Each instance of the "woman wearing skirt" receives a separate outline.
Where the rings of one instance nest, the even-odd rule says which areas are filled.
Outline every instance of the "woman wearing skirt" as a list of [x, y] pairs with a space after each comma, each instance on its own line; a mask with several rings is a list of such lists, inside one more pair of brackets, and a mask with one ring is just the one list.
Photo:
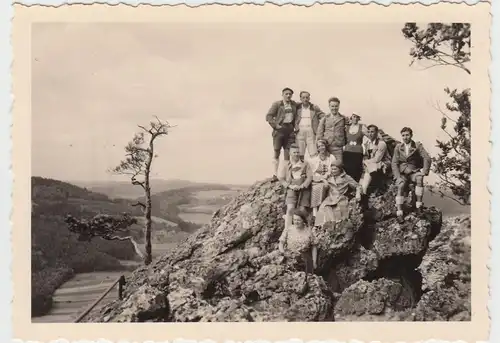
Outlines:
[[339, 222], [348, 218], [348, 213], [349, 195], [350, 191], [354, 190], [356, 195], [355, 196], [358, 202], [361, 198], [361, 186], [350, 176], [343, 170], [343, 166], [341, 161], [334, 161], [332, 165], [331, 175], [328, 179], [329, 187], [327, 196], [322, 203], [318, 210], [314, 225], [316, 227], [321, 227], [328, 222]]
[[317, 140], [317, 146], [318, 154], [314, 157], [310, 159], [310, 164], [313, 177], [311, 191], [311, 207], [313, 210], [313, 216], [316, 216], [317, 209], [321, 204], [326, 196], [328, 185], [327, 179], [330, 175], [332, 162], [336, 160], [335, 156], [329, 153], [327, 149], [327, 142], [323, 140]]
[[346, 133], [347, 143], [344, 148], [343, 157], [344, 171], [357, 182], [359, 182], [363, 171], [363, 140], [365, 136], [365, 128], [363, 124], [359, 123], [360, 116], [354, 113], [353, 113], [350, 120], [350, 125], [346, 129]]
[[300, 270], [301, 269], [308, 273], [313, 273], [317, 266], [317, 244], [314, 233], [310, 225], [308, 225], [308, 216], [307, 212], [299, 209], [293, 209], [293, 223], [284, 229], [279, 239], [279, 250], [293, 266]]

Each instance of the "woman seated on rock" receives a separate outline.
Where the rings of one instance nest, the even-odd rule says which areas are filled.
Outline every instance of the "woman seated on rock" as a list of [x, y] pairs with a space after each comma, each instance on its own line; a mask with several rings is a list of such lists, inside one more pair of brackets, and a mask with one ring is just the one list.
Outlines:
[[306, 273], [312, 273], [317, 266], [317, 245], [315, 241], [315, 236], [311, 227], [307, 223], [308, 214], [305, 210], [295, 209], [293, 212], [293, 223], [284, 229], [279, 239], [279, 250], [295, 265], [299, 268], [305, 268]]
[[350, 189], [356, 190], [356, 198], [359, 202], [361, 198], [361, 187], [352, 177], [346, 174], [341, 161], [336, 160], [332, 162], [331, 170], [331, 174], [328, 180], [328, 194], [320, 206], [315, 219], [315, 227], [321, 226], [327, 222], [338, 222], [348, 218], [348, 194]]
[[328, 184], [327, 180], [331, 172], [331, 165], [334, 160], [336, 160], [335, 156], [329, 153], [327, 149], [327, 142], [324, 140], [317, 140], [317, 148], [318, 154], [309, 161], [313, 177], [311, 191], [311, 201], [310, 206], [313, 210], [313, 216], [316, 216], [317, 209], [318, 209], [325, 197], [328, 188]]
[[285, 218], [285, 228], [290, 225], [292, 218], [292, 213], [295, 208], [298, 208], [304, 211], [310, 206], [311, 200], [311, 191], [310, 187], [313, 177], [311, 169], [309, 164], [301, 160], [300, 155], [300, 151], [298, 145], [292, 144], [290, 148], [290, 159], [285, 168], [284, 179], [280, 180], [286, 189], [286, 196], [285, 200], [287, 207], [287, 212]]

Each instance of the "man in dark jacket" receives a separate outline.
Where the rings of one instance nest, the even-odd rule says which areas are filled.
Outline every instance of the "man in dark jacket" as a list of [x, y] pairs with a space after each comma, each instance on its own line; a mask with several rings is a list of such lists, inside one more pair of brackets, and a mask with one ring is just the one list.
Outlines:
[[413, 135], [412, 129], [408, 127], [404, 127], [401, 131], [402, 138], [402, 142], [395, 147], [392, 160], [392, 171], [398, 187], [398, 192], [396, 197], [397, 215], [401, 220], [403, 215], [402, 206], [404, 198], [404, 193], [410, 181], [415, 184], [415, 191], [417, 212], [421, 212], [423, 193], [423, 178], [429, 174], [431, 163], [431, 158], [423, 146], [420, 142], [416, 142], [412, 139]]
[[298, 146], [301, 160], [304, 161], [305, 152], [307, 148], [310, 157], [317, 155], [316, 144], [316, 134], [320, 119], [324, 116], [324, 112], [316, 105], [312, 104], [310, 101], [310, 93], [306, 91], [301, 91], [300, 96], [301, 104], [298, 105], [295, 122], [296, 142]]
[[289, 147], [295, 140], [295, 120], [297, 112], [297, 104], [291, 99], [293, 95], [293, 90], [287, 87], [282, 90], [282, 100], [274, 102], [266, 115], [266, 120], [273, 129], [272, 133], [274, 154], [273, 165], [274, 171], [273, 180], [278, 181], [277, 173], [278, 174], [279, 159], [282, 148], [284, 152], [284, 159], [287, 163], [290, 159], [289, 154]]

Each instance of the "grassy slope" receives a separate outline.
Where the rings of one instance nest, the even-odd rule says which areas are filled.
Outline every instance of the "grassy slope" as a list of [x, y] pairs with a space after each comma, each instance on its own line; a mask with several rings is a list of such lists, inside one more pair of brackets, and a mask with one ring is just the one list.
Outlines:
[[40, 315], [45, 313], [50, 309], [52, 294], [60, 285], [79, 272], [88, 272], [98, 270], [115, 270], [121, 267], [118, 259], [131, 259], [136, 257], [132, 246], [129, 242], [107, 241], [98, 238], [90, 242], [78, 242], [76, 236], [68, 231], [64, 222], [65, 214], [71, 214], [78, 217], [89, 218], [98, 213], [115, 214], [137, 211], [129, 206], [127, 202], [118, 200], [112, 201], [104, 195], [95, 193], [67, 183], [55, 180], [32, 177], [32, 229], [31, 233], [32, 247], [32, 315]]
[[[60, 285], [77, 273], [101, 270], [115, 270], [120, 268], [119, 259], [132, 259], [136, 257], [130, 242], [106, 241], [98, 238], [90, 242], [78, 242], [76, 236], [68, 231], [63, 219], [68, 213], [80, 218], [90, 218], [99, 213], [115, 215], [126, 212], [138, 217], [143, 216], [138, 207], [131, 207], [133, 201], [128, 199], [111, 199], [106, 195], [97, 193], [66, 182], [38, 177], [32, 177], [32, 315], [42, 315], [50, 309], [52, 294]], [[153, 219], [153, 240], [158, 243], [176, 241], [186, 237], [186, 233], [196, 230], [200, 225], [183, 221], [179, 216], [178, 204], [188, 204], [194, 200], [192, 194], [198, 191], [208, 189], [229, 189], [225, 186], [219, 185], [189, 184], [185, 187], [158, 193], [153, 196]], [[132, 234], [139, 242], [143, 241], [141, 219], [139, 224], [132, 226], [128, 234]]]

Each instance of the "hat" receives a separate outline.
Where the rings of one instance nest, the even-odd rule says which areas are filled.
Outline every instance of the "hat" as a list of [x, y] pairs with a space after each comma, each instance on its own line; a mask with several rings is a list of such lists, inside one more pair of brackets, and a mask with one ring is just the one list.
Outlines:
[[354, 116], [358, 117], [358, 119], [361, 119], [361, 117], [358, 113], [354, 112], [352, 112], [351, 117]]
[[294, 92], [291, 88], [287, 87], [285, 87], [282, 91], [283, 94], [285, 91], [290, 91], [293, 95], [294, 93]]
[[325, 147], [329, 145], [328, 144], [326, 140], [322, 139], [318, 139], [316, 143], [316, 145], [317, 147], [319, 143], [320, 145], [320, 143], [324, 145]]

